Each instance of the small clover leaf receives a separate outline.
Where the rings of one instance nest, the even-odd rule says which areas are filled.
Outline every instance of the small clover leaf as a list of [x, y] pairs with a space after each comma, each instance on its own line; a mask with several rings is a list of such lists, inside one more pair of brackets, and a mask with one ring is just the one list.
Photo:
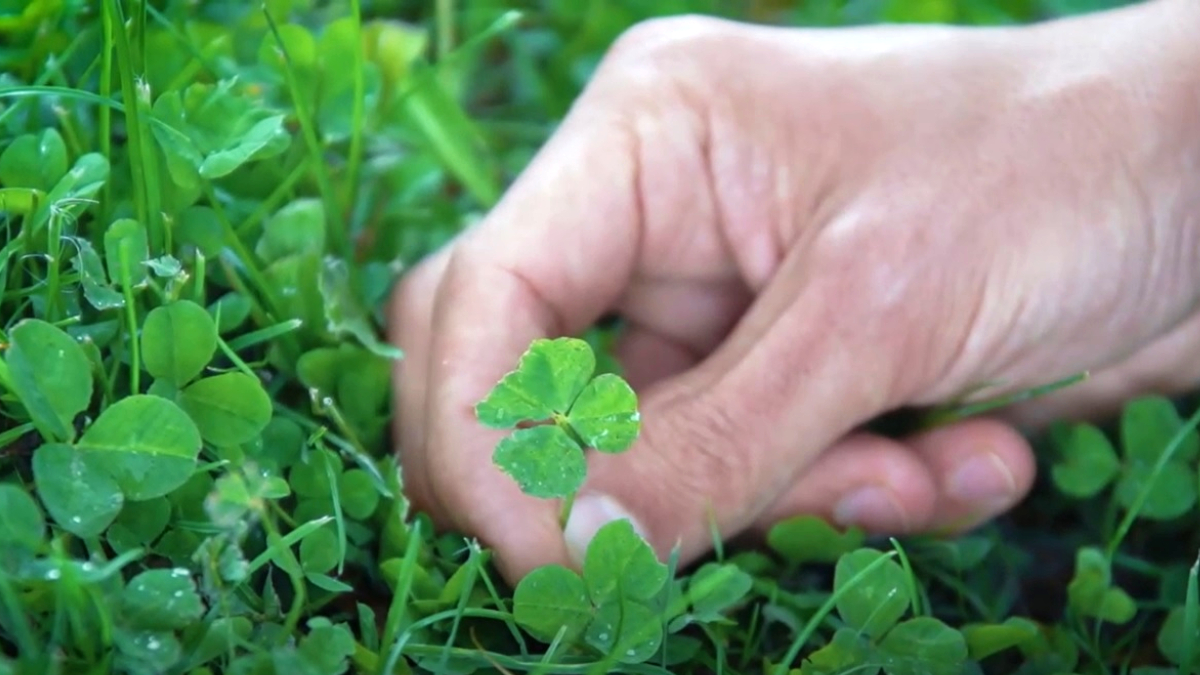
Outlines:
[[861, 672], [872, 674], [878, 672], [878, 666], [864, 669], [864, 665], [871, 661], [871, 645], [859, 635], [855, 629], [847, 627], [840, 627], [835, 632], [829, 643], [809, 655], [799, 669], [799, 675], [832, 675], [836, 673]]
[[242, 372], [229, 372], [218, 375], [202, 378], [185, 387], [180, 393], [179, 404], [193, 420], [203, 439], [217, 446], [232, 446], [247, 442], [258, 436], [270, 421], [272, 414], [271, 399], [262, 384], [255, 378]]
[[149, 630], [167, 629], [172, 630], [185, 628], [204, 614], [204, 606], [194, 581], [186, 569], [176, 568], [172, 569], [153, 569], [143, 572], [131, 579], [121, 596], [121, 608], [124, 621], [132, 627]]
[[585, 341], [573, 338], [535, 339], [519, 360], [517, 369], [504, 376], [483, 401], [476, 405], [477, 418], [486, 426], [497, 428], [511, 428], [523, 421], [542, 421], [551, 419], [557, 414], [566, 414], [593, 374], [595, 367], [595, 358], [591, 348]]
[[576, 492], [582, 485], [586, 476], [586, 462], [578, 446], [561, 427], [544, 425], [516, 431], [498, 443], [493, 456], [494, 463], [512, 477], [527, 495], [542, 498], [565, 498]]
[[659, 616], [647, 606], [632, 600], [625, 600], [601, 605], [587, 631], [585, 639], [595, 649], [624, 663], [637, 663], [644, 662], [655, 654], [663, 640], [663, 627]]
[[1093, 425], [1083, 423], [1073, 425], [1061, 435], [1061, 459], [1052, 466], [1052, 479], [1060, 491], [1075, 498], [1087, 498], [1093, 496], [1105, 487], [1120, 471], [1120, 460], [1106, 435]]
[[0, 485], [0, 550], [11, 547], [17, 547], [34, 550], [42, 540], [46, 525], [44, 516], [36, 501], [28, 492], [17, 485], [5, 483]]
[[120, 487], [126, 499], [133, 501], [146, 500], [165, 495], [183, 485], [191, 476], [195, 468], [201, 445], [201, 437], [195, 425], [177, 405], [165, 399], [150, 395], [139, 394], [126, 397], [108, 407], [84, 433], [77, 444], [79, 451], [89, 455]]
[[827, 522], [819, 517], [808, 515], [802, 515], [778, 522], [767, 533], [767, 545], [791, 564], [800, 564], [810, 562], [835, 563], [839, 557], [860, 547], [865, 540], [865, 533], [859, 528], [853, 528], [840, 532]]
[[937, 618], [926, 616], [919, 616], [897, 624], [878, 645], [878, 653], [882, 658], [885, 671], [890, 675], [960, 675], [968, 657], [968, 647], [963, 635]]
[[83, 538], [93, 537], [104, 531], [116, 518], [125, 502], [125, 497], [116, 481], [103, 468], [101, 459], [92, 453], [82, 452], [68, 444], [48, 443], [37, 448], [32, 459], [33, 476], [40, 497], [49, 515], [67, 532]]
[[631, 387], [619, 376], [611, 374], [602, 374], [591, 380], [576, 399], [566, 420], [588, 447], [604, 452], [620, 452], [626, 450], [638, 436], [640, 419], [637, 396]]
[[841, 594], [835, 606], [839, 614], [846, 623], [872, 638], [877, 638], [893, 627], [908, 610], [911, 602], [905, 573], [899, 564], [892, 560], [886, 560], [861, 576], [858, 576], [885, 554], [875, 549], [863, 548], [841, 556], [836, 565], [834, 583], [835, 593]]
[[1103, 554], [1095, 548], [1088, 547], [1079, 549], [1076, 558], [1075, 574], [1067, 589], [1068, 603], [1072, 610], [1082, 616], [1095, 618], [1112, 624], [1125, 624], [1136, 615], [1138, 608], [1134, 600], [1123, 590], [1112, 585], [1110, 568]]
[[1021, 647], [1039, 638], [1039, 626], [1031, 620], [1020, 617], [1010, 617], [1001, 623], [987, 624], [968, 624], [962, 627], [961, 631], [967, 643], [970, 658], [979, 661], [999, 652], [1016, 647]]
[[636, 533], [628, 519], [619, 519], [607, 523], [597, 531], [587, 549], [583, 565], [583, 576], [593, 602], [600, 604], [621, 599], [648, 601], [658, 594], [667, 580], [668, 572], [667, 566], [659, 561], [653, 550], [645, 540]]
[[563, 640], [564, 644], [573, 644], [581, 638], [592, 618], [593, 610], [584, 582], [574, 571], [558, 565], [547, 565], [534, 570], [524, 577], [516, 587], [513, 598], [515, 620], [530, 634], [541, 641], [549, 643], [556, 639], [560, 630], [564, 631]]
[[9, 333], [10, 345], [5, 355], [12, 387], [41, 435], [48, 441], [72, 441], [75, 435], [73, 419], [87, 408], [93, 393], [92, 370], [84, 350], [70, 335], [60, 328], [40, 319], [26, 319], [17, 324]]
[[142, 331], [141, 341], [145, 367], [153, 377], [169, 382], [177, 387], [182, 387], [202, 372], [216, 352], [218, 335], [216, 324], [211, 315], [201, 306], [189, 300], [177, 300], [152, 310], [147, 314]]

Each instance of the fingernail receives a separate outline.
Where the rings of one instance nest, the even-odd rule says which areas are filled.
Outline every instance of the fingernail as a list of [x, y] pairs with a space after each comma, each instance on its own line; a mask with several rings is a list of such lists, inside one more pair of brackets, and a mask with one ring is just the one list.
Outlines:
[[612, 497], [596, 494], [581, 495], [573, 505], [564, 532], [565, 541], [572, 560], [577, 566], [582, 567], [588, 546], [599, 529], [610, 522], [621, 519], [629, 520], [635, 532], [645, 539], [645, 532], [638, 521]]
[[876, 486], [869, 486], [852, 492], [837, 503], [833, 511], [833, 518], [840, 527], [869, 524], [876, 527], [906, 531], [908, 527], [908, 515], [892, 497], [889, 490]]
[[1002, 508], [1011, 502], [1017, 491], [1015, 478], [1010, 470], [998, 456], [991, 452], [984, 452], [966, 461], [952, 473], [946, 490], [957, 500], [990, 508]]

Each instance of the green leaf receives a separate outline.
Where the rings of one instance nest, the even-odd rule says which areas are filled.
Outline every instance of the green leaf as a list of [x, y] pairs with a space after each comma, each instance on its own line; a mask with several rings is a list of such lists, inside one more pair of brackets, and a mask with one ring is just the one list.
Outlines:
[[601, 605], [607, 602], [629, 599], [647, 601], [657, 595], [667, 581], [668, 567], [659, 561], [654, 551], [646, 541], [636, 533], [628, 519], [618, 519], [605, 524], [597, 531], [588, 547], [583, 564], [583, 577], [593, 603]]
[[891, 675], [960, 675], [968, 657], [968, 647], [962, 634], [938, 619], [926, 615], [910, 619], [895, 626], [879, 644], [879, 652], [884, 658], [884, 669]]
[[0, 184], [10, 188], [30, 188], [48, 192], [61, 180], [68, 170], [68, 161], [67, 150], [62, 136], [54, 127], [43, 129], [41, 134], [26, 134], [16, 137], [0, 155]]
[[1081, 616], [1094, 618], [1118, 625], [1128, 623], [1136, 614], [1138, 609], [1136, 604], [1126, 592], [1111, 585], [1111, 572], [1106, 559], [1100, 551], [1090, 546], [1077, 550], [1075, 573], [1067, 588], [1069, 607]]
[[313, 531], [301, 540], [299, 550], [299, 558], [303, 571], [310, 573], [324, 574], [337, 566], [339, 557], [337, 536], [331, 528], [327, 526]]
[[669, 630], [674, 633], [693, 623], [736, 623], [724, 616], [725, 612], [744, 599], [753, 586], [754, 578], [733, 564], [706, 563], [697, 570], [688, 581], [686, 596], [688, 603], [691, 607], [691, 613], [678, 616], [671, 620]]
[[44, 537], [46, 525], [44, 516], [36, 501], [28, 492], [17, 485], [9, 483], [0, 483], [0, 550], [13, 546], [33, 550], [37, 548]]
[[[1184, 427], [1183, 421], [1169, 399], [1161, 396], [1143, 396], [1127, 402], [1123, 409], [1120, 421], [1122, 449], [1126, 457], [1150, 465], [1156, 462], [1167, 449], [1174, 436]], [[1200, 435], [1193, 429], [1187, 432], [1180, 446], [1174, 452], [1172, 460], [1193, 460], [1200, 454]]]
[[114, 633], [114, 643], [117, 653], [115, 661], [116, 672], [126, 672], [138, 675], [150, 675], [167, 671], [181, 658], [183, 650], [181, 643], [174, 633], [156, 629], [140, 630], [117, 629]]
[[168, 400], [150, 395], [133, 395], [122, 399], [108, 407], [84, 433], [78, 443], [79, 451], [94, 456], [96, 464], [114, 479], [127, 499], [132, 501], [147, 500], [167, 494], [185, 483], [194, 471], [202, 440], [196, 426], [178, 406]]
[[125, 498], [118, 484], [104, 469], [96, 457], [61, 443], [50, 443], [38, 447], [34, 452], [32, 463], [33, 474], [38, 493], [49, 514], [61, 528], [78, 537], [87, 538], [99, 535], [113, 522], [122, 508]]
[[1010, 617], [1002, 623], [994, 624], [967, 624], [960, 630], [967, 643], [970, 658], [978, 661], [1010, 648], [1018, 647], [1028, 644], [1039, 637], [1038, 625], [1032, 621], [1019, 617]]
[[1171, 460], [1155, 477], [1152, 465], [1140, 463], [1126, 466], [1117, 483], [1114, 495], [1119, 504], [1128, 509], [1132, 509], [1141, 492], [1147, 490], [1146, 496], [1138, 511], [1138, 517], [1147, 520], [1169, 520], [1180, 517], [1192, 509], [1197, 501], [1197, 477], [1195, 472], [1187, 463]]
[[605, 604], [599, 607], [593, 620], [586, 630], [586, 642], [606, 656], [611, 656], [623, 663], [641, 663], [651, 658], [659, 648], [663, 639], [663, 629], [660, 617], [650, 608], [638, 602], [626, 599]]
[[78, 253], [71, 259], [72, 269], [79, 275], [86, 300], [96, 309], [103, 310], [124, 307], [124, 298], [120, 293], [111, 287], [106, 276], [102, 259], [89, 241], [83, 238], [63, 236], [65, 240], [76, 246]]
[[1060, 449], [1061, 459], [1052, 466], [1052, 478], [1055, 484], [1063, 493], [1076, 498], [1087, 498], [1095, 495], [1118, 475], [1120, 468], [1120, 462], [1116, 452], [1103, 432], [1091, 424], [1075, 424], [1070, 428]]
[[791, 564], [801, 564], [811, 562], [834, 563], [843, 555], [860, 547], [865, 539], [865, 533], [859, 528], [851, 528], [841, 533], [821, 517], [809, 515], [801, 515], [778, 522], [767, 533], [767, 545]]
[[324, 251], [326, 244], [326, 216], [322, 202], [314, 198], [302, 198], [288, 202], [264, 223], [261, 235], [257, 243], [255, 251], [263, 260], [269, 263], [294, 255], [313, 254], [321, 255]]
[[258, 121], [235, 139], [233, 144], [210, 154], [204, 159], [199, 168], [201, 177], [212, 179], [226, 176], [244, 164], [261, 155], [274, 155], [286, 148], [290, 144], [291, 138], [284, 127], [285, 115], [274, 115]]
[[575, 644], [582, 636], [592, 618], [593, 611], [584, 582], [574, 571], [558, 565], [547, 565], [535, 569], [520, 580], [515, 589], [513, 597], [513, 616], [517, 623], [536, 639], [546, 643], [552, 642], [560, 630], [565, 630], [564, 644]]
[[110, 544], [120, 552], [148, 545], [166, 530], [171, 514], [171, 505], [169, 499], [164, 496], [144, 501], [126, 503], [121, 512], [108, 529], [107, 538]]
[[865, 548], [843, 555], [835, 566], [834, 590], [841, 594], [836, 604], [838, 613], [846, 623], [872, 638], [878, 638], [899, 621], [908, 610], [911, 600], [906, 576], [901, 566], [893, 560], [887, 560], [851, 585], [850, 580], [885, 554], [877, 550]]
[[638, 436], [640, 425], [637, 396], [631, 387], [619, 376], [611, 374], [602, 374], [591, 380], [580, 393], [567, 416], [567, 421], [587, 446], [603, 452], [615, 453], [625, 451]]
[[185, 387], [179, 395], [179, 403], [194, 422], [204, 440], [217, 446], [232, 446], [247, 442], [258, 436], [270, 421], [272, 413], [272, 401], [262, 385], [257, 379], [240, 372], [230, 372], [200, 379]]
[[515, 480], [521, 489], [528, 495], [541, 498], [564, 498], [576, 492], [582, 485], [586, 476], [586, 463], [581, 448], [557, 425], [542, 425], [516, 431], [498, 443], [493, 454], [494, 464]]
[[856, 675], [874, 675], [879, 672], [879, 666], [873, 663], [870, 645], [853, 628], [839, 627], [828, 644], [810, 654], [799, 670], [799, 675], [839, 675], [852, 672]]
[[126, 624], [137, 629], [176, 630], [185, 628], [201, 618], [204, 612], [204, 606], [192, 577], [185, 568], [153, 569], [145, 571], [132, 578], [122, 593], [120, 603], [121, 616]]
[[148, 313], [144, 322], [141, 339], [143, 358], [147, 371], [155, 378], [167, 381], [180, 388], [196, 377], [211, 360], [217, 349], [217, 327], [210, 314], [201, 306], [189, 300], [177, 300], [153, 309]]
[[355, 468], [348, 470], [341, 474], [338, 481], [338, 489], [342, 508], [349, 517], [360, 520], [366, 520], [374, 513], [380, 502], [381, 495], [375, 486], [373, 478], [365, 470]]
[[148, 236], [142, 224], [130, 218], [122, 218], [113, 222], [105, 231], [104, 240], [105, 258], [109, 277], [115, 286], [124, 287], [126, 279], [134, 287], [146, 282], [149, 272], [143, 263], [150, 258]]
[[327, 322], [327, 330], [335, 337], [346, 335], [352, 336], [364, 347], [374, 354], [391, 359], [398, 359], [404, 356], [402, 351], [380, 339], [372, 321], [370, 311], [354, 293], [352, 289], [349, 269], [344, 261], [331, 257], [326, 257], [321, 267], [321, 273], [318, 279], [318, 288], [322, 298]]
[[510, 428], [524, 421], [539, 421], [551, 419], [555, 413], [566, 414], [577, 397], [591, 378], [595, 368], [595, 358], [590, 346], [586, 341], [574, 338], [535, 339], [521, 357], [515, 370], [505, 375], [484, 400], [476, 405], [476, 415], [482, 424], [495, 428]]
[[1190, 646], [1192, 657], [1192, 664], [1186, 664], [1194, 667], [1200, 664], [1200, 624], [1193, 626], [1190, 635], [1186, 623], [1186, 607], [1178, 606], [1171, 609], [1156, 635], [1156, 643], [1160, 651], [1172, 664], [1181, 665]]
[[76, 341], [61, 329], [40, 319], [26, 319], [17, 324], [9, 333], [10, 345], [5, 355], [12, 387], [26, 409], [39, 432], [47, 441], [69, 441], [75, 438], [74, 418], [88, 407], [93, 393], [93, 384], [91, 366], [83, 350]]

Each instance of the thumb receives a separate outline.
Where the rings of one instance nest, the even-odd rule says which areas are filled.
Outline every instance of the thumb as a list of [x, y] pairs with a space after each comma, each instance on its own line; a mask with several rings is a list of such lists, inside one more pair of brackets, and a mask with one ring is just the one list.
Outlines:
[[663, 558], [677, 545], [684, 565], [709, 552], [715, 538], [728, 539], [752, 527], [756, 518], [790, 487], [817, 455], [862, 423], [895, 405], [895, 364], [882, 329], [891, 324], [883, 308], [845, 303], [848, 277], [838, 255], [806, 256], [802, 268], [794, 251], [722, 346], [696, 367], [641, 391], [641, 434], [624, 454], [591, 453], [588, 479], [574, 504], [564, 535], [571, 560], [580, 565], [594, 532], [611, 520], [626, 518]]

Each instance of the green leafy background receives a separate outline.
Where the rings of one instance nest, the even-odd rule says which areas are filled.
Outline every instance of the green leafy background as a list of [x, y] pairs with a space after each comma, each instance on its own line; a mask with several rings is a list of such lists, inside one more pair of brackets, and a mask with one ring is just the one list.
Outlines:
[[[0, 674], [221, 675], [547, 672], [867, 674], [970, 673], [1166, 675], [1200, 670], [1197, 400], [1141, 397], [1106, 425], [1058, 424], [1037, 440], [1040, 480], [1025, 505], [974, 533], [954, 539], [873, 540], [802, 517], [778, 525], [760, 547], [717, 545], [714, 555], [687, 568], [658, 560], [626, 524], [605, 527], [579, 572], [549, 566], [510, 589], [495, 574], [488, 550], [409, 511], [390, 451], [390, 361], [399, 355], [381, 333], [384, 302], [396, 275], [487, 211], [554, 128], [612, 41], [640, 19], [698, 12], [785, 25], [835, 26], [885, 21], [1013, 24], [1111, 6], [1096, 0], [551, 0], [516, 2], [493, 0], [157, 0], [0, 0], [0, 513]], [[605, 350], [614, 332], [598, 328], [584, 336], [597, 350], [597, 373], [616, 369]], [[605, 411], [631, 403], [599, 377], [592, 393]], [[584, 404], [569, 422], [579, 433], [599, 435]]]

